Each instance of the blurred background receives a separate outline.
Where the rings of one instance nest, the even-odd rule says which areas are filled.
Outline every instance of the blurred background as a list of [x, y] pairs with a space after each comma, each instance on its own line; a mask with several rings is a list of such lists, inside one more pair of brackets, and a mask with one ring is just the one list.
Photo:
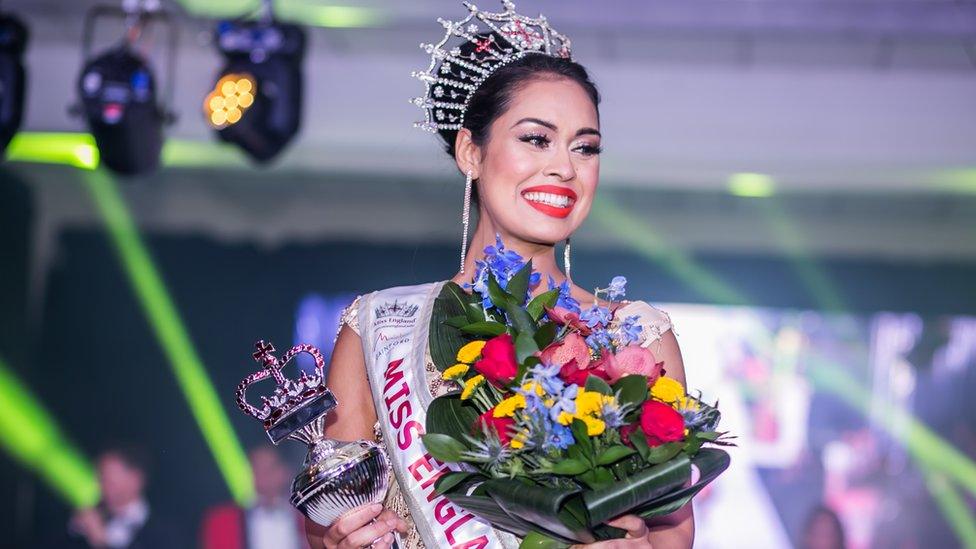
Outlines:
[[[330, 348], [340, 311], [357, 293], [448, 278], [456, 272], [463, 180], [434, 137], [411, 127], [423, 114], [407, 101], [424, 90], [410, 74], [430, 61], [416, 45], [442, 36], [436, 17], [461, 18], [464, 10], [454, 0], [277, 0], [272, 26], [256, 0], [190, 0], [101, 4], [88, 0], [5, 0], [0, 8], [0, 118], [0, 344], [0, 546], [33, 547], [87, 537], [82, 509], [109, 500], [105, 482], [117, 458], [153, 517], [165, 517], [187, 546], [211, 547], [220, 509], [237, 509], [249, 520], [263, 493], [286, 490], [273, 471], [296, 471], [305, 450], [292, 443], [271, 456], [250, 450], [269, 446], [260, 426], [236, 410], [233, 389], [256, 366], [250, 356], [256, 339], [269, 339], [281, 350], [300, 340]], [[629, 278], [628, 298], [648, 300], [671, 314], [691, 385], [722, 404], [725, 428], [739, 435], [730, 470], [696, 500], [698, 547], [976, 547], [976, 198], [976, 1], [956, 0], [522, 0], [520, 12], [545, 15], [573, 40], [574, 57], [591, 71], [603, 95], [601, 122], [604, 142], [600, 196], [573, 244], [573, 279], [586, 288], [604, 284], [617, 273]]]

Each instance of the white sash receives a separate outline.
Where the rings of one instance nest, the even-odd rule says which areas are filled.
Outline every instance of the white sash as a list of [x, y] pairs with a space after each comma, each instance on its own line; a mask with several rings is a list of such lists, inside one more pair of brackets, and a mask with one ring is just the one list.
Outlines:
[[441, 282], [382, 290], [363, 297], [360, 301], [358, 313], [367, 372], [375, 408], [393, 470], [418, 531], [427, 548], [450, 547], [454, 549], [492, 549], [505, 547], [490, 524], [457, 506], [435, 492], [434, 482], [442, 474], [451, 470], [447, 465], [432, 458], [426, 451], [420, 438], [425, 431], [426, 410], [433, 398], [426, 381], [425, 366], [429, 324], [433, 303], [445, 283]]

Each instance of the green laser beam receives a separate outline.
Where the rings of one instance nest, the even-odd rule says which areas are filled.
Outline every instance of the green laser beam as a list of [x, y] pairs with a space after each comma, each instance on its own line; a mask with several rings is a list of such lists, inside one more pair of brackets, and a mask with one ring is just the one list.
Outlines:
[[168, 361], [222, 475], [234, 499], [241, 504], [247, 504], [254, 499], [252, 473], [241, 445], [235, 435], [233, 429], [187, 331], [145, 244], [112, 177], [104, 170], [83, 173], [83, 179], [92, 198], [105, 223], [117, 253], [145, 314]]
[[848, 308], [838, 289], [833, 283], [820, 265], [816, 263], [809, 252], [808, 246], [794, 224], [785, 215], [782, 206], [774, 197], [759, 202], [760, 210], [773, 238], [779, 243], [797, 276], [813, 297], [821, 309], [834, 312], [844, 311]]
[[[379, 27], [388, 23], [389, 18], [385, 10], [369, 7], [349, 5], [324, 5], [319, 2], [307, 0], [274, 0], [274, 12], [276, 19], [292, 22], [297, 24], [331, 28], [350, 28]], [[191, 14], [203, 17], [224, 18], [245, 16], [254, 13], [261, 5], [260, 0], [179, 0], [180, 4]]]
[[630, 245], [633, 250], [647, 259], [662, 266], [665, 270], [687, 283], [703, 297], [708, 300], [719, 304], [746, 305], [750, 302], [744, 295], [710, 272], [699, 265], [687, 254], [667, 244], [659, 232], [645, 220], [640, 218], [623, 208], [612, 198], [603, 194], [592, 204], [591, 215], [602, 227]]
[[99, 163], [99, 153], [94, 139], [90, 134], [65, 132], [19, 132], [13, 138], [6, 149], [6, 159], [12, 161], [57, 164], [62, 164], [85, 169], [95, 169]]
[[918, 419], [905, 410], [886, 402], [873, 413], [869, 406], [869, 391], [863, 387], [846, 370], [820, 359], [813, 358], [810, 363], [808, 372], [815, 385], [831, 392], [840, 397], [853, 408], [860, 411], [916, 456], [927, 466], [951, 479], [976, 496], [976, 464]]
[[926, 486], [936, 503], [954, 531], [957, 537], [966, 549], [976, 549], [976, 521], [973, 517], [969, 516], [967, 504], [955, 489], [953, 485], [944, 475], [930, 470], [927, 466], [922, 466]]
[[60, 431], [54, 420], [5, 363], [0, 358], [0, 442], [14, 458], [27, 468], [36, 471], [44, 481], [74, 507], [87, 507], [96, 504], [99, 498], [99, 486], [93, 469], [83, 455], [72, 447]]

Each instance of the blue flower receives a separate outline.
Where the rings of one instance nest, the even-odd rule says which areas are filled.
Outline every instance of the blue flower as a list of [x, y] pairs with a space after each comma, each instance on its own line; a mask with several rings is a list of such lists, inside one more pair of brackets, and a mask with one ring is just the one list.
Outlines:
[[603, 348], [609, 348], [611, 345], [611, 338], [605, 329], [595, 329], [590, 335], [585, 338], [585, 340], [589, 347], [598, 352]]
[[561, 412], [566, 412], [572, 414], [576, 412], [575, 400], [579, 388], [575, 383], [566, 387], [549, 409], [549, 417], [553, 422], [557, 422]]
[[[494, 245], [484, 247], [485, 258], [475, 262], [476, 270], [472, 283], [465, 283], [464, 287], [478, 293], [482, 298], [482, 304], [486, 309], [492, 306], [488, 289], [488, 275], [493, 275], [501, 288], [506, 289], [511, 278], [525, 266], [525, 262], [520, 254], [512, 250], [506, 250], [500, 236], [496, 233], [496, 241]], [[541, 274], [533, 271], [529, 278], [529, 290], [541, 282]], [[525, 296], [521, 296], [523, 305], [528, 299], [531, 291], [527, 291]]]
[[643, 326], [638, 323], [639, 319], [639, 315], [633, 315], [625, 318], [619, 326], [619, 331], [618, 335], [622, 345], [628, 345], [631, 343], [640, 341], [643, 328]]
[[[568, 279], [565, 280], [558, 286], [559, 290], [559, 294], [555, 305], [566, 309], [572, 312], [579, 314], [581, 309], [578, 301], [572, 297]], [[557, 287], [552, 276], [548, 274], [548, 290], [551, 290]]]
[[625, 287], [627, 283], [627, 279], [623, 276], [615, 276], [611, 281], [608, 290], [608, 296], [610, 300], [616, 300], [621, 297], [625, 297]]
[[551, 422], [544, 446], [545, 451], [556, 447], [560, 450], [564, 450], [575, 443], [571, 429], [556, 422]]
[[605, 307], [595, 305], [581, 313], [580, 318], [590, 329], [595, 328], [598, 326], [605, 327], [610, 322], [611, 316], [609, 309]]
[[562, 379], [558, 376], [560, 369], [560, 365], [549, 365], [539, 364], [529, 369], [526, 381], [530, 381], [538, 383], [546, 393], [553, 395], [562, 393], [565, 384]]

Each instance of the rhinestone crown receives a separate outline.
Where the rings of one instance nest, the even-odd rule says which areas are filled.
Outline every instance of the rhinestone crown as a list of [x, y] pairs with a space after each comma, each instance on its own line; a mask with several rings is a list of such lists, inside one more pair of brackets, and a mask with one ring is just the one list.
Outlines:
[[[502, 0], [503, 12], [482, 11], [470, 2], [462, 2], [470, 13], [460, 21], [438, 20], [445, 30], [445, 36], [435, 44], [423, 43], [419, 46], [431, 56], [431, 61], [426, 71], [413, 71], [412, 76], [422, 81], [425, 87], [424, 96], [412, 98], [410, 102], [424, 110], [425, 120], [414, 124], [418, 128], [434, 133], [441, 129], [459, 130], [463, 126], [465, 113], [472, 95], [497, 69], [529, 54], [540, 54], [564, 58], [571, 57], [571, 43], [568, 37], [555, 31], [543, 15], [533, 18], [516, 13], [512, 0]], [[466, 54], [459, 45], [467, 42], [473, 44], [472, 52]], [[448, 42], [459, 42], [452, 46]]]

